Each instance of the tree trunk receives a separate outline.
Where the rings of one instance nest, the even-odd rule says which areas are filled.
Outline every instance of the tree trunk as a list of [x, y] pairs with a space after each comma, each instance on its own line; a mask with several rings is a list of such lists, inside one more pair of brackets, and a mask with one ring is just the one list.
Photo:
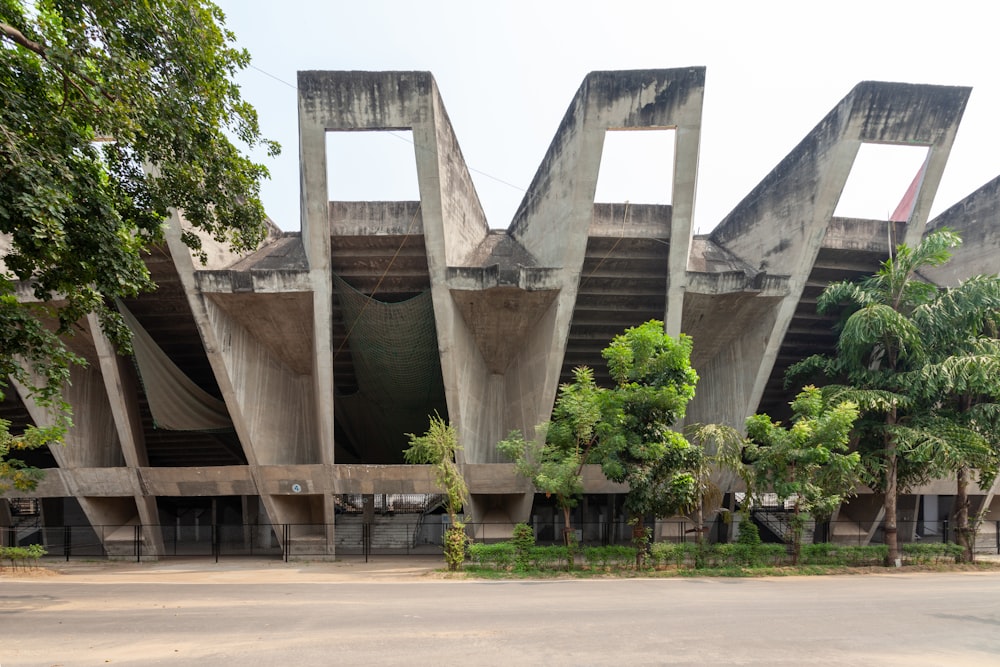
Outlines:
[[802, 528], [802, 516], [800, 510], [800, 501], [798, 497], [794, 505], [792, 524], [793, 550], [792, 555], [792, 566], [798, 566], [801, 550]]
[[888, 549], [885, 565], [891, 567], [899, 567], [901, 563], [897, 531], [898, 469], [898, 458], [895, 440], [889, 435], [886, 450], [886, 487], [884, 503], [885, 515], [885, 542]]
[[571, 520], [571, 509], [568, 505], [563, 505], [564, 520], [563, 539], [565, 546], [571, 546], [571, 537], [572, 533]]
[[697, 504], [695, 512], [696, 534], [696, 540], [699, 546], [703, 545], [705, 532], [704, 527], [704, 503], [702, 497]]
[[644, 561], [645, 549], [645, 536], [644, 517], [640, 514], [633, 525], [633, 543], [636, 547], [636, 570], [641, 569]]
[[973, 546], [969, 524], [969, 508], [968, 487], [970, 474], [968, 467], [963, 465], [957, 469], [957, 484], [954, 515], [955, 521], [955, 542], [963, 548], [963, 553], [960, 558], [961, 562], [971, 563], [974, 559]]

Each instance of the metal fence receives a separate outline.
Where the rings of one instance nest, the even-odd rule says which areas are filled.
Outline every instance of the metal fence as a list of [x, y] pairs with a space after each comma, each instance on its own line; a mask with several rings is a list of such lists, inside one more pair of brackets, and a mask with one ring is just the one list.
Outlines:
[[[368, 522], [357, 516], [338, 517], [337, 524], [261, 524], [88, 526], [84, 525], [13, 527], [0, 529], [4, 544], [24, 546], [41, 543], [51, 557], [137, 559], [188, 557], [218, 558], [248, 556], [290, 559], [341, 556], [440, 554], [447, 525], [447, 516], [412, 515], [378, 516]], [[806, 526], [802, 541], [860, 545], [884, 543], [884, 530], [880, 525], [872, 529], [854, 522], [843, 521]], [[578, 523], [571, 526], [575, 540], [583, 546], [632, 543], [632, 527], [623, 521]], [[898, 525], [899, 543], [955, 541], [954, 531], [948, 522], [903, 522]], [[693, 522], [686, 520], [665, 520], [651, 525], [653, 541], [690, 542], [697, 540]], [[465, 529], [470, 541], [484, 543], [510, 539], [512, 525], [470, 522]], [[1000, 553], [1000, 520], [981, 524], [974, 548], [979, 553]], [[542, 521], [535, 518], [531, 523], [538, 544], [560, 544], [563, 539], [563, 521]], [[708, 534], [713, 541], [728, 541], [738, 535], [739, 527], [717, 521]], [[765, 541], [780, 542], [782, 536], [773, 534], [767, 526], [759, 530]]]
[[[828, 542], [847, 545], [885, 544], [885, 524], [872, 525], [848, 521], [829, 521], [819, 523], [807, 521], [802, 536], [803, 542]], [[899, 544], [918, 543], [952, 542], [956, 540], [954, 525], [945, 519], [940, 521], [897, 521], [896, 533]], [[982, 554], [1000, 554], [1000, 521], [990, 521], [981, 523], [975, 532], [973, 550]], [[790, 529], [779, 521], [754, 515], [761, 528], [761, 536], [767, 541], [791, 541]]]

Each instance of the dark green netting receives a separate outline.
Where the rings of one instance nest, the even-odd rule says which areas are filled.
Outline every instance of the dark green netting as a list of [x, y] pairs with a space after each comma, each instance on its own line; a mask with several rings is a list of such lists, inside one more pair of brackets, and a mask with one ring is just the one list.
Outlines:
[[429, 290], [405, 301], [393, 303], [382, 302], [357, 291], [341, 278], [334, 276], [334, 284], [341, 308], [359, 392], [348, 396], [338, 395], [335, 413], [362, 460], [373, 463], [402, 461], [401, 451], [408, 445], [407, 433], [423, 433], [428, 428], [428, 416], [436, 411], [446, 417], [443, 382], [431, 294]]

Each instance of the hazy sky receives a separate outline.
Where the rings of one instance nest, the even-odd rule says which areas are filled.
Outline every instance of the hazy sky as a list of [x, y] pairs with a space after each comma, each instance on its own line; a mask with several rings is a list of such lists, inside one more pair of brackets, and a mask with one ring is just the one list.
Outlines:
[[[583, 77], [590, 71], [707, 66], [695, 223], [700, 231], [709, 231], [861, 80], [883, 80], [974, 87], [932, 211], [932, 217], [1000, 174], [1000, 51], [996, 36], [1000, 5], [983, 1], [749, 2], [639, 2], [415, 1], [221, 0], [228, 24], [253, 57], [253, 66], [238, 77], [245, 98], [257, 107], [265, 135], [282, 143], [283, 155], [267, 162], [273, 177], [262, 189], [267, 213], [285, 230], [299, 229], [299, 187], [295, 80], [297, 70], [427, 70], [434, 74], [491, 227], [506, 228]], [[342, 199], [414, 198], [412, 149], [401, 132], [395, 137], [366, 136], [362, 147], [336, 145], [334, 196]], [[893, 167], [877, 161], [860, 194], [845, 193], [840, 213], [883, 218], [896, 206], [922, 157], [902, 148]], [[633, 148], [608, 146], [660, 180], [644, 184], [628, 172], [629, 160], [604, 168], [599, 194], [606, 200], [669, 203], [667, 176], [655, 153], [637, 158]], [[403, 195], [372, 196], [369, 186], [398, 178], [384, 165], [402, 161]], [[669, 143], [659, 143], [659, 156], [669, 151]], [[856, 190], [854, 174], [847, 187]]]

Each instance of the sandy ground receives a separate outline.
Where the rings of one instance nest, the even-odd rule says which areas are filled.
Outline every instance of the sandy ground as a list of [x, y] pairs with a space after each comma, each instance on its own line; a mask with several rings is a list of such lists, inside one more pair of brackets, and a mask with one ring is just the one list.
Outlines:
[[328, 562], [316, 561], [286, 562], [276, 559], [236, 558], [224, 559], [218, 563], [206, 558], [174, 558], [142, 563], [115, 561], [72, 561], [44, 560], [35, 568], [0, 568], [0, 580], [19, 581], [57, 580], [67, 583], [157, 583], [294, 583], [300, 584], [340, 582], [370, 583], [375, 582], [411, 583], [455, 579], [444, 572], [444, 562], [440, 556], [400, 556], [396, 557], [374, 557], [365, 562], [363, 558], [351, 558]]
[[989, 666], [1000, 664], [1000, 571], [932, 573], [880, 571], [869, 576], [619, 579], [478, 581], [444, 574], [440, 555], [300, 562], [254, 559], [171, 559], [151, 563], [47, 560], [37, 569], [0, 575], [0, 617], [5, 639], [0, 645], [1, 667], [124, 665], [363, 665], [586, 665], [732, 664], [801, 667], [810, 665]]
[[[464, 574], [446, 573], [442, 556], [373, 556], [366, 562], [362, 557], [348, 557], [331, 562], [321, 561], [293, 561], [287, 563], [279, 559], [239, 558], [224, 559], [217, 563], [208, 558], [175, 558], [139, 563], [124, 561], [64, 561], [46, 558], [35, 568], [15, 568], [0, 565], [0, 581], [33, 581], [57, 579], [67, 583], [203, 583], [295, 583], [299, 584], [343, 582], [364, 583], [390, 582], [395, 583], [419, 583], [468, 580]], [[876, 568], [872, 574], [917, 574], [914, 570], [893, 571]], [[979, 554], [977, 560], [1000, 564], [1000, 555]]]

